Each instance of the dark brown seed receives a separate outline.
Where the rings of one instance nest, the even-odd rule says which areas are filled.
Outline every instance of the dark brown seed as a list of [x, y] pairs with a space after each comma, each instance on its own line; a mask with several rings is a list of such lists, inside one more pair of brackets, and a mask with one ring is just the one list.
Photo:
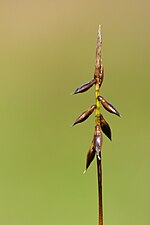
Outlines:
[[120, 117], [120, 113], [116, 110], [114, 106], [103, 98], [102, 96], [98, 96], [98, 100], [101, 101], [102, 104], [105, 109], [111, 113], [112, 113]]
[[95, 80], [94, 78], [92, 81], [91, 79], [91, 81], [86, 83], [82, 85], [78, 88], [75, 90], [73, 94], [83, 93], [84, 92], [91, 88], [93, 85], [93, 83], [94, 85], [96, 81]]
[[86, 168], [84, 172], [85, 173], [88, 168], [93, 160], [95, 156], [95, 151], [93, 143], [92, 144], [88, 152], [86, 162]]
[[73, 125], [74, 127], [74, 125], [82, 122], [86, 120], [93, 112], [96, 107], [96, 105], [92, 105], [92, 106], [82, 113], [75, 121]]
[[94, 137], [93, 141], [94, 145], [94, 148], [96, 152], [96, 154], [99, 160], [101, 160], [101, 156], [102, 142], [102, 133], [100, 128], [100, 124], [97, 124], [95, 127]]
[[100, 118], [100, 125], [103, 132], [110, 140], [112, 140], [111, 137], [111, 130], [109, 125], [106, 121], [102, 115], [101, 113]]

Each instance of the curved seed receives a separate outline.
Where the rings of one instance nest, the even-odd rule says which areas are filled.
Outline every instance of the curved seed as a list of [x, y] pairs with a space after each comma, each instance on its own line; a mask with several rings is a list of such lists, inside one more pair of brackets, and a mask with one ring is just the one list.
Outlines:
[[100, 128], [100, 124], [97, 124], [95, 127], [94, 137], [93, 141], [94, 145], [94, 148], [96, 152], [96, 154], [99, 160], [101, 160], [101, 156], [102, 142], [102, 133]]
[[109, 125], [106, 121], [102, 115], [101, 113], [100, 116], [100, 125], [103, 132], [110, 140], [112, 140], [111, 137], [111, 130]]
[[92, 106], [82, 113], [75, 121], [72, 126], [74, 126], [74, 125], [82, 122], [86, 120], [93, 112], [96, 107], [96, 105], [92, 105]]
[[102, 104], [105, 109], [111, 113], [112, 113], [120, 117], [120, 113], [116, 110], [114, 106], [103, 98], [102, 96], [98, 96], [98, 100], [101, 101]]
[[85, 83], [85, 84], [82, 85], [73, 92], [73, 94], [76, 94], [84, 92], [91, 88], [93, 85], [93, 83], [94, 85], [96, 81], [94, 80], [96, 79], [94, 79], [90, 81]]
[[93, 143], [92, 144], [87, 154], [86, 164], [86, 168], [84, 172], [85, 173], [88, 168], [93, 160], [95, 156], [95, 151]]

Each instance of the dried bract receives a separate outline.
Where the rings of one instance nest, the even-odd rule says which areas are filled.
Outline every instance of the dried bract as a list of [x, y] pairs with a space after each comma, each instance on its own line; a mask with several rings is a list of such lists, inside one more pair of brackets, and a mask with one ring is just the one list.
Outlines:
[[93, 137], [94, 148], [96, 152], [96, 154], [99, 160], [101, 160], [101, 155], [102, 141], [102, 133], [100, 128], [100, 124], [98, 124], [95, 126], [94, 139]]
[[96, 81], [94, 80], [96, 79], [94, 79], [90, 81], [85, 83], [86, 84], [81, 85], [80, 87], [75, 90], [73, 94], [83, 93], [84, 92], [91, 88], [93, 85], [93, 83], [94, 85]]
[[114, 106], [103, 98], [102, 96], [98, 96], [98, 99], [102, 104], [105, 109], [111, 113], [112, 113], [120, 117], [120, 113], [116, 110]]
[[96, 107], [96, 105], [92, 105], [92, 106], [82, 113], [76, 120], [73, 125], [73, 126], [86, 120], [93, 112]]
[[86, 168], [84, 172], [85, 173], [88, 168], [93, 160], [95, 156], [95, 152], [94, 145], [93, 142], [88, 152], [86, 162]]
[[110, 140], [112, 140], [111, 137], [111, 130], [109, 125], [104, 118], [102, 114], [100, 114], [100, 125], [103, 132]]

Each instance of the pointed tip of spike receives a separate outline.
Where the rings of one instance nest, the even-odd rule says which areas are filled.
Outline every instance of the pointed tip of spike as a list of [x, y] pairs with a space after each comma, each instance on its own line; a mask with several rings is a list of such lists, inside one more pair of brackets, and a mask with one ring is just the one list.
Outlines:
[[76, 123], [74, 123], [70, 126], [73, 127], [74, 127]]
[[102, 33], [101, 29], [101, 25], [99, 23], [98, 30], [98, 38], [100, 38], [100, 43], [101, 41], [101, 31]]
[[111, 142], [112, 140], [112, 138], [107, 136], [108, 137]]
[[86, 169], [83, 171], [83, 175], [86, 173], [87, 169]]
[[77, 124], [76, 120], [71, 126], [72, 127], [76, 125]]
[[110, 141], [112, 141], [112, 137], [110, 132], [110, 135], [108, 137]]
[[78, 87], [76, 90], [70, 93], [70, 95], [73, 95], [78, 94]]
[[118, 115], [121, 119], [122, 117], [122, 116], [119, 112]]
[[99, 24], [98, 29], [99, 33], [101, 30], [101, 25]]
[[121, 118], [122, 117], [120, 113], [118, 111], [114, 113], [116, 115]]
[[73, 95], [78, 94], [79, 93], [76, 89], [72, 94]]

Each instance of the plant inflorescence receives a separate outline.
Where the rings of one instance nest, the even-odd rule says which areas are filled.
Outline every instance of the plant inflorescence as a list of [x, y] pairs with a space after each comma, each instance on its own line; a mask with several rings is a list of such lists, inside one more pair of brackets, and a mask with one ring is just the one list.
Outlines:
[[120, 116], [120, 113], [116, 110], [114, 106], [108, 102], [105, 98], [100, 95], [100, 88], [103, 82], [104, 74], [104, 68], [102, 64], [101, 50], [102, 48], [102, 40], [101, 27], [99, 24], [96, 51], [96, 61], [95, 65], [94, 76], [92, 80], [82, 85], [74, 91], [73, 95], [74, 94], [82, 93], [88, 90], [94, 85], [95, 85], [95, 94], [96, 100], [95, 104], [92, 105], [77, 118], [74, 123], [73, 126], [84, 121], [95, 111], [95, 123], [94, 134], [90, 148], [87, 154], [86, 164], [86, 168], [84, 172], [85, 173], [88, 168], [95, 157], [96, 155], [97, 163], [98, 184], [99, 204], [99, 225], [103, 225], [103, 217], [102, 196], [102, 157], [101, 153], [102, 147], [102, 131], [111, 141], [111, 130], [109, 125], [106, 121], [102, 114], [100, 112], [100, 105], [101, 105], [109, 112], [118, 116]]

